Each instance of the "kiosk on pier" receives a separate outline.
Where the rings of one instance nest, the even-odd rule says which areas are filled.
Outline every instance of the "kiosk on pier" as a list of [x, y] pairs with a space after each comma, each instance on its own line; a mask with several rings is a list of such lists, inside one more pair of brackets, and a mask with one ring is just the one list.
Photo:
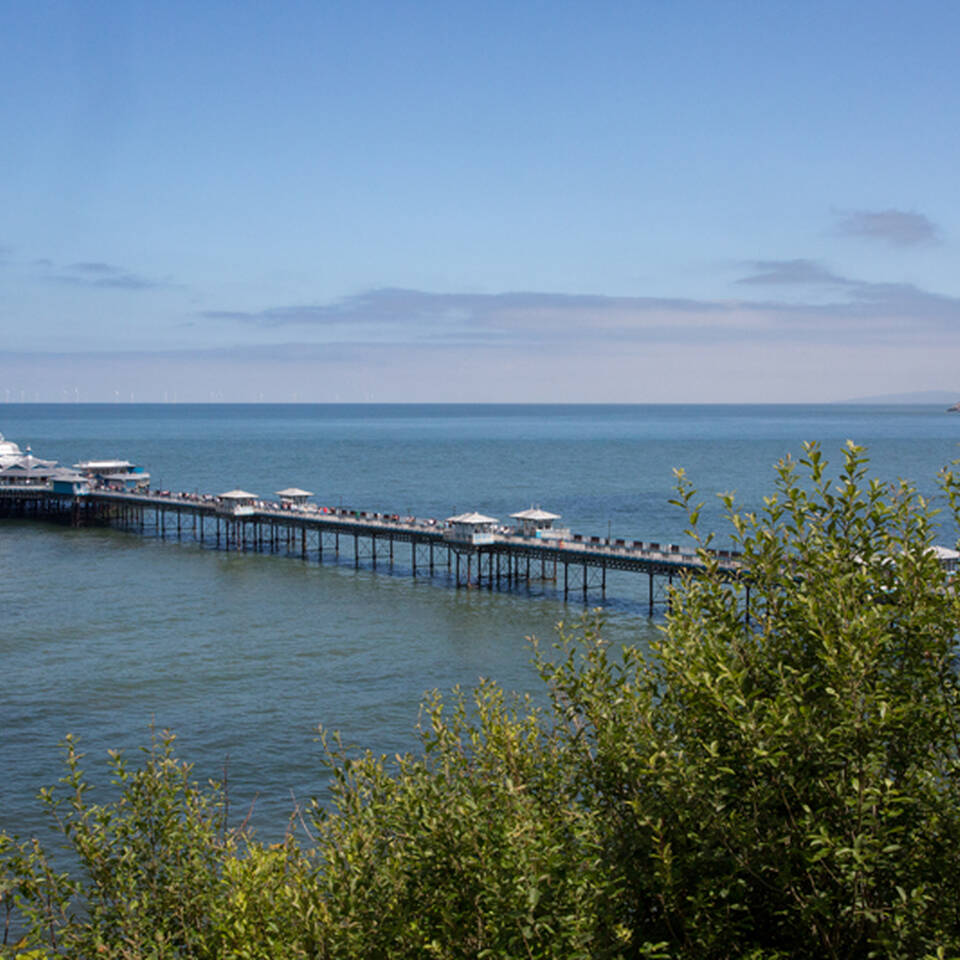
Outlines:
[[299, 488], [292, 487], [275, 492], [283, 505], [287, 506], [304, 507], [310, 497], [314, 495], [313, 493]]
[[559, 520], [560, 516], [544, 510], [539, 507], [532, 507], [526, 510], [510, 515], [512, 519], [520, 520], [521, 524], [521, 535], [529, 537], [535, 537], [541, 539], [549, 539], [562, 540], [571, 538], [569, 528], [554, 527], [554, 521]]
[[218, 495], [216, 499], [216, 511], [221, 514], [234, 517], [252, 515], [255, 511], [255, 506], [258, 498], [256, 494], [238, 489], [234, 489]]
[[448, 526], [443, 533], [444, 541], [474, 545], [493, 544], [498, 520], [476, 512], [471, 512], [447, 518], [446, 522]]

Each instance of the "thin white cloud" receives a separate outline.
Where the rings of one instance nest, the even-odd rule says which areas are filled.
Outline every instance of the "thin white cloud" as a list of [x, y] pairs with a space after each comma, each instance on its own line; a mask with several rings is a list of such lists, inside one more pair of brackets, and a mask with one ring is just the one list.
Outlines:
[[201, 316], [209, 320], [229, 321], [266, 328], [300, 326], [378, 342], [395, 341], [399, 337], [420, 342], [532, 344], [565, 343], [597, 338], [635, 337], [641, 333], [649, 337], [670, 338], [681, 335], [681, 330], [718, 326], [731, 315], [729, 304], [678, 298], [613, 297], [585, 294], [579, 295], [533, 292], [514, 292], [498, 294], [443, 294], [408, 289], [380, 288], [328, 304], [285, 305], [252, 312], [221, 310], [203, 312]]
[[83, 274], [108, 275], [113, 275], [122, 272], [119, 268], [103, 262], [79, 262], [68, 265], [67, 269]]
[[133, 291], [149, 290], [173, 286], [170, 280], [157, 279], [133, 272], [123, 267], [101, 261], [80, 261], [60, 266], [46, 257], [32, 260], [30, 266], [39, 272], [40, 279], [48, 283], [91, 288], [109, 288]]
[[881, 241], [896, 246], [902, 247], [933, 244], [940, 242], [941, 232], [938, 226], [923, 214], [892, 209], [878, 211], [869, 211], [861, 210], [837, 214], [838, 218], [833, 231], [836, 235]]
[[920, 320], [952, 326], [960, 323], [960, 298], [927, 291], [912, 284], [866, 281], [837, 274], [812, 260], [783, 260], [779, 261], [754, 261], [748, 265], [754, 272], [736, 282], [758, 286], [792, 286], [802, 290], [805, 286], [812, 294], [831, 287], [841, 298], [825, 303], [812, 300], [788, 303], [766, 302], [763, 307], [780, 313], [833, 318], [840, 322], [852, 320]]
[[747, 267], [753, 271], [750, 275], [739, 279], [736, 283], [748, 285], [817, 285], [846, 286], [853, 282], [848, 279], [833, 273], [815, 261], [803, 258], [788, 260], [770, 260], [750, 261]]
[[685, 342], [777, 338], [832, 341], [861, 338], [866, 332], [879, 337], [916, 336], [919, 324], [932, 328], [952, 328], [960, 322], [960, 299], [930, 292], [909, 284], [877, 283], [840, 275], [813, 260], [753, 261], [747, 265], [750, 272], [737, 282], [752, 288], [792, 288], [798, 299], [697, 300], [684, 298], [623, 297], [527, 292], [492, 294], [451, 294], [385, 287], [326, 304], [283, 305], [255, 311], [213, 310], [198, 315], [204, 319], [269, 329], [296, 328], [323, 341], [382, 343], [497, 343], [543, 349], [547, 344], [569, 345], [605, 341]]
[[407, 323], [414, 319], [422, 321], [472, 321], [518, 311], [528, 314], [545, 311], [592, 310], [602, 313], [628, 308], [634, 310], [666, 309], [698, 312], [711, 308], [707, 302], [679, 298], [671, 299], [590, 295], [573, 295], [537, 292], [511, 292], [499, 294], [443, 294], [402, 288], [378, 288], [328, 304], [308, 304], [275, 306], [256, 311], [211, 310], [200, 314], [207, 319], [233, 320], [265, 327], [292, 325], [316, 325], [384, 323], [388, 324]]

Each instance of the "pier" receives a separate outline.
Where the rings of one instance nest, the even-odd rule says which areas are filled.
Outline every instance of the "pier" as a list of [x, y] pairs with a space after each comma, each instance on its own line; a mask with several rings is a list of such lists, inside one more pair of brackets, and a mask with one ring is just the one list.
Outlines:
[[[695, 551], [678, 545], [580, 535], [552, 528], [550, 521], [522, 519], [539, 511], [524, 511], [517, 527], [502, 527], [496, 519], [471, 513], [441, 521], [341, 508], [322, 508], [307, 502], [308, 491], [280, 491], [292, 495], [277, 501], [266, 501], [239, 489], [218, 496], [137, 489], [105, 489], [73, 477], [66, 481], [32, 485], [0, 484], [0, 518], [32, 518], [76, 526], [106, 526], [162, 540], [187, 541], [226, 551], [294, 556], [309, 562], [333, 561], [374, 570], [397, 567], [415, 578], [445, 574], [456, 587], [468, 589], [514, 589], [537, 582], [551, 582], [561, 598], [606, 598], [609, 573], [622, 572], [643, 576], [642, 591], [650, 614], [667, 602], [673, 578], [702, 567]], [[718, 550], [718, 560], [733, 578], [737, 573], [737, 555]], [[540, 510], [546, 518], [560, 518]]]
[[[215, 495], [150, 489], [150, 475], [129, 460], [83, 460], [70, 468], [37, 457], [0, 436], [0, 518], [36, 519], [79, 527], [100, 526], [165, 540], [186, 541], [221, 551], [294, 556], [305, 562], [333, 562], [375, 570], [386, 568], [418, 578], [440, 576], [459, 589], [530, 589], [533, 583], [549, 584], [565, 602], [572, 597], [607, 599], [609, 575], [629, 575], [638, 588], [630, 590], [653, 616], [656, 606], [669, 604], [673, 579], [704, 569], [701, 557], [693, 548], [632, 539], [580, 535], [556, 524], [561, 516], [534, 506], [510, 515], [512, 526], [475, 511], [439, 520], [315, 504], [310, 491], [292, 487], [277, 491], [274, 501], [237, 488]], [[749, 617], [749, 576], [743, 572], [739, 554], [717, 549], [711, 555], [724, 579], [745, 582], [745, 615]], [[960, 568], [960, 551], [933, 545], [938, 561], [952, 575]]]

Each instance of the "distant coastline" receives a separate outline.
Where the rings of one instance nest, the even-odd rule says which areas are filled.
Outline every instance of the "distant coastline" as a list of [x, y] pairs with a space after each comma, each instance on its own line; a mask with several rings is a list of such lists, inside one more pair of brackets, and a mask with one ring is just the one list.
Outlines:
[[960, 399], [960, 390], [954, 391], [935, 390], [857, 397], [837, 402], [844, 404], [914, 404], [918, 405], [931, 404], [953, 405]]

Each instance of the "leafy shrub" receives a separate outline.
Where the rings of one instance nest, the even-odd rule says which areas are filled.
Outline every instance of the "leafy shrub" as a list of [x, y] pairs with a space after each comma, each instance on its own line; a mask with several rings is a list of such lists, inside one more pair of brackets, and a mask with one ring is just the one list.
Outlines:
[[562, 743], [545, 731], [539, 714], [526, 700], [507, 706], [501, 689], [486, 682], [477, 689], [471, 703], [457, 692], [450, 715], [437, 695], [425, 705], [422, 755], [401, 757], [389, 771], [380, 757], [346, 758], [336, 746], [330, 756], [335, 777], [333, 813], [315, 810], [321, 883], [317, 893], [329, 917], [327, 948], [330, 956], [549, 957], [591, 957], [605, 940], [607, 900], [615, 894], [602, 861], [596, 817], [578, 802]]
[[[958, 946], [960, 802], [958, 775], [957, 597], [931, 548], [931, 508], [905, 483], [891, 489], [866, 480], [863, 450], [850, 444], [838, 483], [826, 478], [822, 454], [813, 444], [806, 449], [807, 485], [798, 482], [796, 462], [779, 464], [777, 489], [759, 514], [738, 515], [725, 497], [746, 576], [732, 585], [697, 530], [699, 505], [681, 473], [679, 503], [689, 511], [691, 536], [700, 543], [704, 572], [676, 591], [663, 639], [647, 659], [635, 648], [614, 659], [604, 645], [576, 646], [562, 662], [541, 664], [571, 745], [579, 745], [580, 796], [606, 828], [607, 862], [623, 874], [623, 919], [638, 937], [668, 941], [672, 956], [784, 955], [793, 957], [916, 956]], [[955, 503], [956, 483], [948, 472], [942, 483]]]

